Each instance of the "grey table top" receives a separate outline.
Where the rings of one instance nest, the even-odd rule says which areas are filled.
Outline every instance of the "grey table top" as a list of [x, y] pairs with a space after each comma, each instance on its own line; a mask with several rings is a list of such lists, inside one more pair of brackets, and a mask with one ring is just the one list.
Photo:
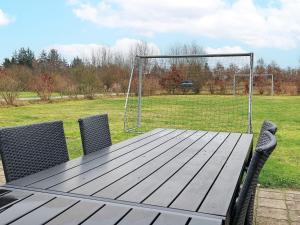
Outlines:
[[[77, 199], [78, 203], [69, 205], [59, 213], [47, 220], [51, 221], [60, 218], [73, 213], [88, 201], [92, 201], [98, 204], [93, 215], [86, 213], [86, 218], [92, 218], [98, 216], [113, 220], [115, 224], [134, 224], [125, 221], [145, 214], [149, 215], [149, 221], [137, 222], [136, 224], [216, 224], [229, 223], [232, 206], [235, 200], [237, 191], [240, 184], [243, 171], [248, 161], [252, 148], [253, 134], [166, 129], [159, 128], [91, 154], [9, 183], [2, 188], [15, 191], [32, 192], [33, 195], [58, 196], [45, 205], [67, 198]], [[17, 207], [22, 201], [12, 206]], [[28, 216], [37, 211], [33, 210]], [[166, 223], [170, 220], [176, 222]], [[114, 211], [117, 213], [108, 213]]]
[[196, 215], [188, 215], [178, 212], [170, 212], [162, 210], [145, 208], [143, 207], [129, 206], [125, 204], [117, 204], [100, 201], [96, 199], [87, 199], [78, 197], [64, 196], [60, 195], [23, 190], [17, 190], [6, 188], [4, 193], [0, 197], [0, 202], [6, 201], [7, 205], [0, 207], [0, 224], [17, 224], [24, 225], [28, 224], [32, 225], [39, 224], [55, 225], [62, 224], [80, 224], [103, 225], [148, 225], [152, 224], [157, 225], [222, 225], [222, 219], [214, 218], [208, 218]]

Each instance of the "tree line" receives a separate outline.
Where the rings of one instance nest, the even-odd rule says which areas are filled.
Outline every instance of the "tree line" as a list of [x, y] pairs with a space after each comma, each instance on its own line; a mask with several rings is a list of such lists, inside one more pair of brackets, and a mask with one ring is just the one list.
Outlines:
[[[107, 48], [103, 48], [91, 54], [90, 58], [83, 58], [75, 57], [70, 63], [58, 53], [56, 49], [43, 50], [37, 57], [30, 48], [21, 48], [15, 52], [10, 58], [5, 58], [0, 69], [0, 94], [7, 104], [13, 105], [21, 91], [29, 91], [36, 92], [42, 100], [50, 100], [52, 92], [58, 92], [61, 96], [66, 95], [73, 99], [82, 94], [85, 98], [91, 99], [94, 98], [96, 93], [115, 93], [117, 94], [126, 93], [128, 85], [131, 67], [136, 55], [152, 55], [154, 50], [145, 42], [141, 42], [131, 47], [130, 51], [126, 53], [116, 52]], [[169, 67], [162, 67], [159, 63], [148, 60], [144, 60], [143, 64], [144, 84], [144, 92], [150, 94], [161, 94], [166, 93], [171, 94], [192, 92], [197, 94], [202, 93], [204, 89], [211, 94], [219, 93], [226, 94], [227, 87], [232, 85], [231, 81], [234, 74], [249, 70], [249, 68], [238, 68], [238, 65], [233, 64], [225, 66], [222, 62], [218, 62], [214, 65], [210, 65], [206, 60], [197, 58], [192, 60], [169, 59], [168, 63]], [[282, 68], [274, 62], [266, 64], [263, 59], [259, 59], [256, 64], [254, 73], [261, 74], [273, 74], [274, 78], [274, 82], [275, 94], [282, 94], [293, 95], [300, 94], [300, 68]], [[188, 54], [204, 54], [205, 52], [198, 44], [191, 44], [175, 45], [168, 50], [169, 54], [173, 55]], [[255, 77], [254, 84], [257, 88], [260, 95], [264, 93], [266, 82], [263, 76]], [[183, 80], [192, 80], [192, 90], [186, 86], [182, 85]], [[135, 74], [132, 87], [137, 87], [137, 74]], [[245, 92], [247, 91], [247, 82], [242, 82]], [[136, 92], [133, 88], [132, 92]]]

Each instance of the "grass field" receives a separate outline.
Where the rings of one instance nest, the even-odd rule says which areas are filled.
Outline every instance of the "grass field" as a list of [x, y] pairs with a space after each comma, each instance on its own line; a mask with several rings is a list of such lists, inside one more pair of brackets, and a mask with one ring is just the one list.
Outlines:
[[[278, 138], [278, 147], [266, 165], [260, 177], [260, 183], [264, 186], [277, 187], [300, 188], [300, 118], [299, 114], [300, 110], [300, 97], [285, 97], [277, 96], [275, 97], [254, 97], [253, 106], [253, 126], [256, 139], [261, 124], [264, 119], [268, 119], [273, 121], [278, 125], [279, 129], [277, 136]], [[53, 120], [63, 120], [67, 139], [68, 147], [71, 159], [82, 155], [80, 137], [77, 120], [80, 117], [107, 112], [110, 118], [110, 125], [113, 142], [115, 143], [134, 136], [134, 134], [123, 133], [123, 120], [124, 98], [105, 97], [94, 100], [87, 100], [65, 101], [49, 103], [34, 104], [16, 107], [0, 107], [0, 126], [9, 126], [20, 125]], [[182, 99], [182, 105], [187, 104], [186, 101], [179, 96], [164, 96], [162, 97], [152, 97], [155, 104], [156, 110], [161, 110], [167, 100], [169, 104]], [[149, 117], [147, 122], [151, 122], [153, 127], [160, 127], [163, 125], [157, 120], [149, 121]], [[206, 102], [212, 96], [197, 96], [193, 98], [199, 98]], [[145, 103], [145, 114], [150, 113]], [[193, 124], [197, 129], [201, 129], [200, 125]], [[185, 118], [176, 118], [180, 120]]]
[[[37, 93], [35, 92], [20, 92], [19, 96], [17, 97], [22, 98], [29, 98], [38, 97]], [[56, 96], [60, 96], [60, 94], [55, 92], [54, 94], [53, 92], [51, 96], [54, 96], [52, 97]]]

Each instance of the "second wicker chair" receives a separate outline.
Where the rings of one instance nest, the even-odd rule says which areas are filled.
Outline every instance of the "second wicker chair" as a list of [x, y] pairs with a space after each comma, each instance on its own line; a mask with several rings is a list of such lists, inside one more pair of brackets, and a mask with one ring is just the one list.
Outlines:
[[84, 155], [97, 151], [110, 146], [112, 145], [108, 119], [108, 115], [106, 114], [102, 114], [104, 115], [98, 115], [82, 118], [78, 120], [79, 123], [81, 136]]
[[255, 152], [251, 160], [247, 173], [246, 177], [236, 203], [234, 207], [234, 214], [233, 221], [232, 225], [243, 225], [247, 223], [247, 214], [249, 210], [249, 207], [251, 204], [252, 197], [257, 185], [258, 179], [260, 172], [268, 158], [271, 154], [275, 148], [277, 143], [274, 135], [268, 131], [263, 131], [260, 135], [258, 144], [257, 144]]
[[[268, 131], [274, 135], [276, 134], [278, 128], [277, 127], [273, 122], [265, 120], [262, 125], [260, 132], [259, 138], [257, 142], [257, 146], [255, 147], [259, 147], [264, 145], [264, 141], [260, 140], [263, 136], [262, 135], [264, 131]], [[252, 192], [251, 198], [249, 204], [247, 213], [245, 221], [245, 225], [253, 225], [254, 213], [254, 208], [256, 191], [255, 188]]]

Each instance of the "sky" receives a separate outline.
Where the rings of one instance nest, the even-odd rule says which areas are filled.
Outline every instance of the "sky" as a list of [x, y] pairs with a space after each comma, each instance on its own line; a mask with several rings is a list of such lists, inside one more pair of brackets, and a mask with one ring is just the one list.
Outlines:
[[161, 54], [165, 53], [167, 49], [177, 43], [196, 43], [204, 48], [207, 53], [231, 53], [254, 52], [256, 60], [262, 57], [267, 64], [273, 60], [283, 67], [292, 66], [290, 67], [300, 66], [300, 0], [175, 0], [104, 0], [25, 0], [0, 0], [0, 62], [6, 57], [10, 57], [15, 50], [21, 47], [30, 47], [38, 56], [42, 49], [47, 49], [55, 48], [67, 59], [77, 56], [86, 57], [99, 48], [106, 47], [120, 51], [128, 51], [133, 44], [140, 41], [146, 41], [157, 52]]

